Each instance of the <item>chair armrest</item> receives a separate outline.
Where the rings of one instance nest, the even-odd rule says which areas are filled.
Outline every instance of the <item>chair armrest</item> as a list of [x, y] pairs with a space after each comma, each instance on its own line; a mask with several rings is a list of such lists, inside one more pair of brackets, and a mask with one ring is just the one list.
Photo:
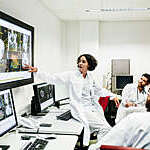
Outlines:
[[130, 147], [119, 146], [107, 145], [101, 145], [100, 150], [144, 150], [146, 149], [141, 149]]

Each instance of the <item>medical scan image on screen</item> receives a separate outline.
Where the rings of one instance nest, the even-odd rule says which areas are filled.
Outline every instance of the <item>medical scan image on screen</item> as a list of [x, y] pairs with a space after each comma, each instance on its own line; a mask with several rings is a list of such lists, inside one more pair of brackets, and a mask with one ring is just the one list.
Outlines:
[[13, 103], [13, 99], [12, 94], [9, 89], [8, 90], [0, 91], [0, 136], [7, 132], [11, 129], [17, 125], [16, 116], [16, 115]]
[[11, 82], [12, 81], [25, 79], [31, 77], [31, 74], [30, 74], [23, 68], [25, 64], [33, 65], [32, 64], [32, 55], [31, 40], [32, 36], [31, 31], [22, 27], [16, 25], [3, 19], [0, 19], [0, 83], [6, 82], [7, 81]]
[[54, 85], [49, 84], [45, 83], [41, 83], [43, 84], [37, 84], [33, 85], [34, 92], [35, 98], [35, 102], [36, 104], [39, 103], [41, 111], [42, 113], [42, 111], [55, 103], [55, 99], [54, 92], [55, 92]]

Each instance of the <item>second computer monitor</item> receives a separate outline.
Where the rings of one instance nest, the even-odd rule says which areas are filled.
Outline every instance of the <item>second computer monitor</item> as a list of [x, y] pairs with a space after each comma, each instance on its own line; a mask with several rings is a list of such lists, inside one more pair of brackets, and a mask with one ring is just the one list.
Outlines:
[[127, 84], [132, 83], [133, 83], [133, 76], [131, 75], [118, 75], [117, 77], [116, 75], [116, 79], [115, 77], [116, 81], [115, 84], [116, 82], [116, 88], [115, 86], [116, 90], [122, 90]]
[[31, 111], [32, 115], [34, 112], [34, 114], [44, 112], [46, 108], [48, 108], [50, 106], [55, 104], [55, 86], [50, 84], [44, 83], [39, 83], [41, 84], [37, 84], [33, 85], [34, 94], [31, 105]]

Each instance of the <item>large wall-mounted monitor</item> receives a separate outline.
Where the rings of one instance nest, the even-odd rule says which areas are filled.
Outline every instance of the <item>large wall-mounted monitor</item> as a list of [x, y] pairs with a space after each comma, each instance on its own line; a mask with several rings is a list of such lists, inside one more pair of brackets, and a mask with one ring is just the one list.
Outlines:
[[31, 113], [32, 115], [36, 115], [38, 113], [46, 112], [44, 111], [50, 106], [56, 105], [55, 104], [55, 86], [50, 84], [44, 83], [39, 83], [41, 84], [37, 84], [33, 85], [34, 94], [31, 104]]
[[0, 11], [0, 90], [17, 87], [20, 86], [28, 84], [33, 83], [33, 73], [29, 73], [28, 71], [24, 69], [24, 64], [28, 64], [33, 66], [33, 56], [34, 36], [34, 28], [31, 26], [19, 20]]
[[0, 92], [0, 136], [4, 135], [6, 133], [17, 126], [17, 121], [15, 109], [14, 104], [12, 93], [13, 92], [9, 89], [1, 91]]

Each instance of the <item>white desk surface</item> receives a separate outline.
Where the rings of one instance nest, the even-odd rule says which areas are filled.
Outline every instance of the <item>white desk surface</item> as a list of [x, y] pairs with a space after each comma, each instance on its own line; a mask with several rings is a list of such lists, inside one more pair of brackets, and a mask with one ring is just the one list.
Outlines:
[[47, 131], [51, 133], [54, 133], [67, 134], [80, 135], [83, 128], [83, 126], [78, 122], [72, 119], [68, 121], [61, 121], [59, 120], [54, 123], [52, 123], [52, 127], [41, 127], [39, 128], [39, 132], [43, 132], [42, 133], [45, 131], [46, 133]]
[[[48, 144], [46, 146], [44, 150], [74, 150], [75, 145], [78, 139], [78, 137], [77, 136], [65, 135], [56, 135], [56, 139], [48, 140]], [[9, 133], [11, 134], [7, 134], [0, 138], [0, 144], [3, 145], [10, 145], [10, 146], [9, 150], [21, 150], [23, 145], [26, 143], [24, 142], [30, 142], [27, 140], [21, 140], [21, 135], [23, 134], [15, 133]], [[36, 137], [39, 138], [40, 138], [40, 134], [39, 136]], [[34, 139], [33, 137], [32, 140]], [[35, 136], [34, 134], [33, 136]]]
[[[40, 123], [49, 123], [53, 125], [50, 127], [40, 127], [39, 130], [40, 132], [51, 133], [56, 133], [56, 139], [51, 140], [47, 140], [49, 141], [45, 149], [43, 150], [74, 150], [75, 145], [78, 139], [78, 136], [76, 135], [80, 135], [83, 129], [83, 125], [79, 122], [77, 120], [71, 119], [67, 121], [63, 121], [59, 120], [56, 119], [56, 114], [57, 116], [60, 111], [61, 113], [67, 111], [68, 108], [67, 107], [63, 107], [60, 109], [54, 108], [50, 108], [50, 111], [46, 116], [42, 117], [31, 116], [29, 117], [33, 118]], [[9, 133], [1, 137], [0, 138], [0, 144], [3, 145], [10, 145], [10, 146], [9, 150], [22, 150], [20, 149], [24, 141], [25, 140], [21, 140], [21, 133], [20, 133]], [[39, 136], [42, 134], [31, 134], [34, 136]], [[32, 132], [32, 130], [36, 131], [34, 129], [30, 129]], [[17, 131], [18, 132], [18, 128]], [[47, 133], [46, 135], [48, 135]]]
[[[53, 133], [55, 134], [74, 135], [80, 135], [82, 131], [83, 127], [80, 122], [77, 121], [73, 119], [67, 120], [69, 121], [54, 120], [50, 120], [50, 122], [47, 118], [47, 120], [43, 120], [39, 122], [42, 123], [50, 123], [53, 125], [50, 127], [39, 127], [38, 132], [39, 133], [45, 133], [49, 134]], [[37, 129], [33, 129], [21, 128], [16, 129], [21, 132], [32, 133], [37, 133]]]
[[[74, 119], [71, 119], [67, 121], [58, 120], [56, 119], [56, 115], [59, 115], [57, 114], [62, 113], [66, 111], [66, 108], [65, 110], [63, 109], [53, 108], [47, 115], [43, 117], [31, 116], [33, 118], [40, 123], [49, 123], [53, 125], [50, 127], [41, 127], [39, 128], [39, 132], [46, 133], [54, 133], [67, 134], [80, 135], [82, 131], [83, 127], [83, 125], [78, 121]], [[27, 130], [29, 129], [24, 129]]]

